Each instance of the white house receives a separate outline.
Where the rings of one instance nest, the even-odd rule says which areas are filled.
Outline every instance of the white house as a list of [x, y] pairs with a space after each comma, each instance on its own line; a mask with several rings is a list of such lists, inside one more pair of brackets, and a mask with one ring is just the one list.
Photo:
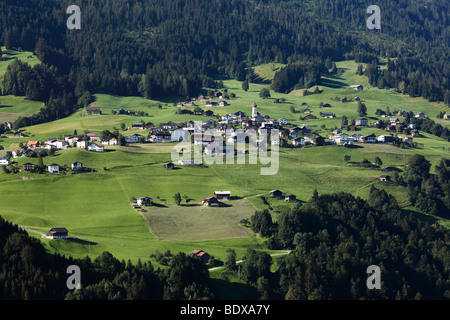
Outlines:
[[4, 157], [0, 158], [0, 165], [5, 165], [5, 166], [9, 164], [9, 160], [6, 158], [2, 158]]
[[171, 141], [173, 142], [177, 142], [185, 140], [188, 137], [186, 136], [190, 133], [186, 130], [180, 129], [176, 129], [171, 132]]
[[59, 165], [52, 163], [54, 164], [50, 164], [48, 167], [48, 172], [53, 173], [54, 173], [58, 174], [60, 169]]
[[84, 148], [86, 147], [88, 142], [85, 140], [78, 140], [76, 143], [77, 148]]
[[77, 161], [75, 163], [74, 161], [71, 165], [72, 170], [82, 169], [82, 163]]
[[[348, 135], [344, 133], [341, 133], [334, 136], [334, 142], [335, 140], [336, 144], [341, 145], [349, 143], [349, 137]], [[353, 143], [353, 138], [352, 141]]]
[[14, 158], [24, 157], [25, 156], [24, 149], [20, 148], [21, 149], [12, 149], [11, 151], [13, 159]]
[[67, 148], [69, 144], [68, 143], [67, 141], [63, 140], [57, 140], [55, 143], [56, 148], [59, 149], [63, 149]]
[[103, 152], [104, 150], [104, 145], [102, 144], [90, 144], [88, 147], [88, 151], [90, 151]]

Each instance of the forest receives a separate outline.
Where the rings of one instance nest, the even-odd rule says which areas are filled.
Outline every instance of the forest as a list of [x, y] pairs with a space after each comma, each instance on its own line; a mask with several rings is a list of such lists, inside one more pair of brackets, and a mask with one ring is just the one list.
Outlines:
[[[207, 266], [198, 258], [182, 253], [174, 254], [171, 260], [169, 269], [164, 270], [154, 269], [150, 262], [144, 262], [138, 261], [135, 265], [130, 262], [120, 261], [108, 252], [104, 252], [93, 260], [87, 256], [82, 259], [75, 259], [55, 254], [48, 254], [39, 240], [28, 236], [26, 232], [0, 217], [0, 300], [124, 300], [139, 300], [143, 299], [162, 300], [210, 299], [214, 297], [212, 290]], [[77, 265], [81, 272], [81, 289], [72, 291], [67, 288], [66, 281], [69, 276], [66, 271], [70, 265]]]
[[[450, 40], [447, 26], [450, 9], [447, 0], [423, 1], [405, 0], [401, 1], [387, 0], [380, 5], [382, 14], [382, 31], [368, 30], [365, 24], [368, 1], [330, 0], [306, 1], [187, 0], [149, 1], [136, 0], [118, 1], [104, 0], [79, 2], [83, 20], [81, 30], [66, 30], [65, 2], [60, 0], [30, 1], [0, 0], [0, 40], [8, 48], [19, 48], [33, 51], [46, 66], [34, 71], [33, 84], [13, 92], [25, 94], [29, 88], [29, 97], [43, 99], [51, 105], [37, 117], [21, 120], [20, 125], [48, 121], [67, 115], [70, 109], [66, 104], [74, 102], [81, 107], [90, 101], [90, 95], [97, 91], [121, 95], [141, 95], [151, 99], [171, 96], [190, 97], [204, 87], [214, 87], [216, 77], [226, 77], [242, 81], [247, 78], [248, 68], [264, 63], [277, 62], [292, 65], [292, 70], [297, 70], [301, 64], [303, 77], [288, 77], [288, 70], [281, 70], [273, 89], [282, 92], [319, 83], [318, 73], [326, 72], [325, 62], [353, 59], [370, 64], [365, 72], [372, 86], [396, 88], [400, 92], [414, 96], [422, 96], [432, 101], [450, 102], [450, 76], [448, 44]], [[378, 57], [390, 58], [387, 70], [380, 71]], [[65, 85], [51, 96], [50, 91], [55, 81]], [[21, 67], [9, 71], [10, 78], [14, 78], [13, 73], [22, 72]], [[52, 74], [52, 81], [46, 82], [48, 73]]]
[[[267, 239], [266, 244], [268, 248], [288, 248], [293, 250], [290, 254], [277, 260], [277, 272], [270, 272], [271, 261], [254, 252], [247, 252], [251, 259], [243, 261], [242, 272], [247, 282], [255, 285], [262, 299], [382, 299], [397, 300], [450, 299], [450, 266], [449, 235], [447, 229], [437, 224], [429, 224], [401, 211], [395, 198], [384, 191], [372, 186], [368, 201], [347, 193], [327, 194], [318, 196], [317, 191], [308, 202], [282, 214], [281, 218], [275, 223], [268, 212], [258, 211], [251, 219], [253, 231], [258, 232]], [[441, 162], [437, 176], [432, 178], [429, 172], [430, 165], [423, 157], [417, 156], [409, 162], [411, 169], [406, 172], [404, 179], [411, 189], [410, 194], [422, 202], [421, 208], [429, 213], [445, 202], [447, 207], [439, 213], [448, 215], [448, 184], [449, 170], [447, 165]], [[366, 287], [366, 268], [371, 265], [378, 265], [381, 270], [381, 290], [371, 290]]]

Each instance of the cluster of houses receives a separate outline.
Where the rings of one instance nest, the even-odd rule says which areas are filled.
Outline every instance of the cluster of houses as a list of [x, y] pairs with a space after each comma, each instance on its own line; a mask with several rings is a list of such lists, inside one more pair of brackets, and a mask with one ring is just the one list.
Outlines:
[[283, 192], [277, 189], [275, 189], [270, 191], [270, 197], [275, 198], [277, 198], [282, 199], [284, 196], [284, 200], [287, 202], [294, 202], [297, 200], [295, 195], [289, 194], [284, 195]]

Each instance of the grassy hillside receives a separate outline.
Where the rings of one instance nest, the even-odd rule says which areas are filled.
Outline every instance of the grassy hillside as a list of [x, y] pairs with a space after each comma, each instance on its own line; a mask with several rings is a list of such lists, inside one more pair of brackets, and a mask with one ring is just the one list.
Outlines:
[[[255, 210], [269, 209], [276, 220], [280, 212], [290, 208], [293, 204], [269, 198], [269, 191], [273, 189], [296, 195], [299, 202], [308, 201], [316, 188], [320, 194], [344, 191], [366, 199], [371, 185], [385, 189], [397, 197], [405, 212], [412, 212], [426, 219], [436, 220], [424, 215], [411, 206], [407, 199], [405, 188], [391, 183], [381, 183], [377, 178], [386, 171], [349, 166], [344, 159], [345, 155], [351, 156], [351, 161], [373, 160], [379, 156], [384, 166], [396, 167], [402, 170], [407, 158], [414, 153], [424, 154], [434, 166], [443, 157], [449, 158], [449, 143], [429, 133], [414, 139], [424, 147], [416, 149], [402, 149], [388, 145], [359, 144], [356, 148], [345, 148], [340, 146], [308, 147], [300, 149], [281, 149], [279, 172], [272, 176], [260, 176], [261, 165], [216, 164], [205, 167], [179, 167], [175, 170], [165, 170], [162, 164], [171, 160], [170, 152], [176, 144], [140, 144], [125, 146], [106, 146], [107, 152], [95, 153], [76, 149], [60, 150], [52, 157], [43, 158], [45, 164], [56, 163], [69, 166], [71, 162], [79, 161], [96, 172], [74, 175], [59, 175], [28, 173], [0, 174], [1, 214], [5, 219], [24, 226], [36, 237], [54, 227], [66, 227], [74, 239], [70, 241], [42, 240], [50, 251], [80, 257], [87, 255], [94, 257], [106, 249], [121, 259], [146, 259], [155, 249], [188, 252], [194, 249], [203, 249], [223, 262], [227, 248], [234, 248], [240, 258], [248, 247], [263, 249], [262, 240], [239, 224], [240, 219], [249, 218]], [[350, 119], [357, 119], [357, 103], [352, 101], [356, 95], [367, 105], [369, 123], [376, 121], [375, 109], [422, 111], [433, 120], [448, 127], [448, 122], [435, 118], [446, 106], [404, 96], [393, 91], [368, 88], [364, 77], [355, 75], [357, 64], [349, 60], [337, 63], [340, 74], [322, 78], [322, 93], [305, 96], [294, 94], [277, 94], [272, 91], [269, 99], [259, 99], [259, 91], [269, 85], [263, 81], [251, 83], [249, 91], [242, 91], [241, 82], [233, 80], [223, 81], [229, 93], [237, 94], [226, 107], [206, 107], [204, 100], [195, 103], [205, 110], [212, 109], [217, 116], [238, 111], [251, 112], [251, 105], [256, 101], [259, 112], [274, 118], [287, 118], [291, 126], [305, 124], [326, 138], [340, 125], [343, 114]], [[24, 128], [29, 137], [15, 138], [9, 135], [0, 139], [0, 143], [5, 149], [1, 154], [30, 140], [39, 140], [87, 131], [118, 130], [123, 134], [131, 134], [130, 130], [120, 130], [122, 122], [128, 128], [132, 122], [144, 121], [156, 124], [169, 121], [207, 120], [205, 116], [178, 115], [172, 104], [176, 99], [163, 101], [147, 100], [141, 97], [120, 97], [97, 93], [93, 104], [101, 108], [103, 116], [87, 116], [81, 109], [65, 119]], [[228, 208], [207, 208], [200, 205], [202, 199], [213, 194], [214, 190], [229, 190], [240, 199], [230, 201]], [[330, 103], [337, 118], [304, 121], [301, 104], [305, 102], [317, 117], [320, 103]], [[2, 106], [5, 100], [17, 114], [33, 113], [34, 107], [20, 97], [2, 97]], [[157, 205], [137, 212], [131, 206], [132, 198], [150, 196]], [[270, 64], [254, 69], [261, 79], [268, 81], [280, 65]], [[112, 114], [111, 110], [120, 108], [146, 112], [149, 116], [139, 117]], [[177, 192], [191, 199], [188, 205], [176, 206], [172, 196]], [[37, 163], [37, 157], [16, 159], [16, 167], [28, 162]], [[363, 134], [383, 134], [381, 130], [370, 127], [357, 132]], [[347, 87], [352, 84], [362, 84], [367, 89], [358, 92]], [[333, 99], [345, 96], [352, 102], [344, 103]], [[286, 98], [285, 103], [274, 103], [275, 98]], [[440, 223], [450, 227], [449, 221], [438, 219]], [[6, 120], [0, 107], [0, 121]]]

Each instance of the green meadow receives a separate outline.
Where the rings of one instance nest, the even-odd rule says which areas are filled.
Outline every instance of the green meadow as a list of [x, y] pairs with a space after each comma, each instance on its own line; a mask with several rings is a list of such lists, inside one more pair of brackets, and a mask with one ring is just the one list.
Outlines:
[[[95, 257], [106, 250], [120, 259], [146, 259], [155, 251], [188, 252], [194, 249], [202, 249], [224, 262], [227, 248], [233, 248], [240, 259], [249, 247], [264, 251], [263, 240], [240, 224], [241, 219], [249, 219], [255, 210], [268, 209], [276, 220], [280, 213], [291, 208], [294, 204], [268, 197], [270, 190], [278, 189], [287, 194], [295, 194], [299, 202], [309, 201], [315, 189], [321, 194], [343, 191], [367, 199], [370, 187], [384, 188], [395, 196], [404, 210], [434, 222], [436, 218], [424, 215], [411, 206], [407, 200], [405, 188], [391, 183], [381, 183], [378, 178], [387, 172], [380, 169], [351, 166], [344, 160], [344, 156], [350, 156], [352, 161], [381, 159], [384, 167], [395, 167], [402, 171], [407, 158], [414, 153], [423, 154], [435, 166], [442, 157], [450, 158], [448, 142], [428, 134], [413, 139], [424, 146], [416, 149], [401, 149], [390, 145], [360, 144], [353, 148], [338, 146], [310, 146], [299, 149], [281, 148], [279, 154], [279, 167], [276, 175], [261, 176], [261, 165], [229, 163], [193, 167], [176, 165], [174, 170], [166, 170], [162, 164], [171, 161], [171, 152], [176, 143], [142, 144], [123, 146], [106, 146], [106, 152], [100, 153], [71, 148], [57, 151], [55, 156], [43, 158], [45, 165], [53, 163], [68, 167], [76, 160], [95, 172], [79, 174], [22, 173], [0, 175], [0, 213], [5, 219], [26, 227], [30, 234], [41, 239], [49, 251], [76, 257]], [[342, 116], [346, 115], [349, 120], [359, 118], [354, 97], [358, 96], [367, 106], [369, 123], [376, 121], [375, 109], [380, 109], [421, 111], [437, 122], [447, 126], [449, 122], [435, 118], [439, 112], [448, 109], [444, 105], [402, 95], [392, 90], [383, 90], [368, 87], [366, 78], [355, 74], [357, 64], [352, 61], [343, 61], [336, 64], [341, 73], [323, 78], [319, 94], [303, 96], [301, 90], [286, 94], [271, 93], [271, 98], [261, 100], [259, 93], [282, 65], [268, 64], [255, 68], [258, 83], [251, 83], [248, 91], [242, 91], [242, 83], [234, 80], [224, 80], [227, 91], [236, 95], [226, 107], [205, 107], [205, 101], [194, 102], [203, 109], [211, 110], [217, 115], [240, 111], [250, 114], [252, 103], [258, 104], [258, 111], [275, 119], [286, 118], [290, 125], [306, 125], [326, 138], [340, 125]], [[85, 115], [83, 110], [78, 110], [65, 119], [24, 128], [27, 138], [15, 138], [10, 134], [0, 137], [1, 155], [29, 140], [44, 140], [48, 138], [62, 138], [65, 134], [117, 130], [127, 136], [132, 130], [121, 131], [121, 124], [130, 127], [132, 122], [146, 121], [158, 124], [164, 122], [204, 121], [211, 117], [176, 114], [175, 97], [164, 101], [148, 100], [142, 97], [121, 97], [96, 92], [92, 105], [100, 107], [102, 116]], [[0, 122], [11, 121], [17, 116], [35, 113], [41, 104], [10, 96], [0, 98]], [[213, 208], [202, 206], [201, 202], [205, 197], [213, 196], [215, 190], [230, 190], [233, 197], [225, 207]], [[67, 227], [72, 238], [67, 241], [40, 238], [52, 227]], [[144, 196], [152, 197], [155, 206], [135, 210], [131, 205], [135, 199]], [[120, 108], [142, 111], [149, 116], [135, 117], [111, 113]], [[303, 120], [302, 103], [306, 103], [318, 120]], [[382, 135], [381, 130], [369, 126], [356, 133]], [[27, 162], [37, 163], [37, 158], [17, 158], [14, 165], [18, 167]], [[173, 198], [175, 192], [190, 199], [177, 206]], [[229, 276], [223, 271], [215, 271], [218, 284]], [[334, 119], [321, 119], [319, 111], [335, 113]], [[356, 91], [347, 87], [353, 84], [362, 84], [366, 90]], [[326, 111], [318, 108], [321, 102], [331, 104], [332, 108]], [[0, 78], [5, 65], [8, 61], [2, 61], [0, 65]], [[336, 99], [346, 97], [352, 102], [342, 103]], [[450, 227], [448, 220], [436, 219], [444, 225]], [[283, 103], [274, 103], [274, 98], [287, 100]], [[234, 280], [235, 289], [239, 287], [239, 281]], [[145, 129], [140, 134], [149, 134]]]
[[[0, 122], [10, 121], [13, 122], [20, 116], [30, 116], [38, 112], [44, 105], [44, 103], [36, 101], [27, 100], [23, 97], [9, 96], [0, 96]], [[31, 65], [32, 66], [39, 63], [39, 61], [35, 55], [31, 52], [27, 51], [17, 52], [19, 51], [8, 50], [4, 47], [2, 47], [2, 58], [0, 62], [0, 88], [3, 89], [3, 78], [9, 65], [14, 59], [18, 59]]]

